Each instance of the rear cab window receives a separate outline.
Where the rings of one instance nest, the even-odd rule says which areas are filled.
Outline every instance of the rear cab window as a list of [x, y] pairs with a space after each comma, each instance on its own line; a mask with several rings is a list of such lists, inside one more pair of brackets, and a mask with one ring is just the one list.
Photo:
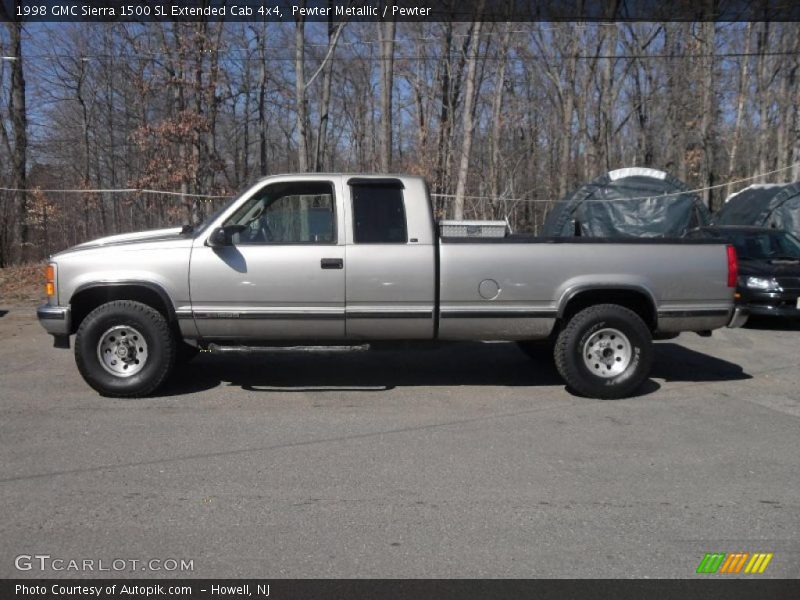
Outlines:
[[375, 180], [363, 179], [349, 182], [351, 188], [353, 223], [353, 239], [355, 244], [404, 244], [408, 241], [406, 216], [403, 193], [403, 184], [398, 180]]

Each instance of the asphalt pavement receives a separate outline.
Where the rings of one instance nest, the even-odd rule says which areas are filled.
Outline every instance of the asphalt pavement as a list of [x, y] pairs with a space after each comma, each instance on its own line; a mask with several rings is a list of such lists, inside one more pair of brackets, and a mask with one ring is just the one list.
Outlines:
[[[546, 354], [533, 361], [511, 344], [466, 344], [434, 350], [313, 355], [201, 356], [176, 373], [160, 397], [119, 401], [98, 396], [80, 379], [71, 351], [57, 350], [35, 320], [33, 307], [0, 308], [0, 577], [425, 577], [691, 577], [706, 552], [770, 552], [774, 555], [764, 575], [738, 577], [800, 577], [800, 328], [764, 323], [740, 330], [720, 330], [708, 339], [690, 333], [658, 344], [654, 374], [636, 398], [602, 402], [569, 394]], [[170, 560], [191, 562], [191, 571], [169, 570]], [[126, 560], [124, 571], [98, 572], [116, 560]]]

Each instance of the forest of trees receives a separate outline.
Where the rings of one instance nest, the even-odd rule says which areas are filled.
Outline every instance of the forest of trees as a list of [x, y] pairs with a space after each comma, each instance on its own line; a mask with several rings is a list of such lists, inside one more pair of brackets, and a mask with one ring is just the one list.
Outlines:
[[8, 23], [0, 34], [0, 266], [39, 259], [66, 246], [105, 234], [198, 221], [247, 184], [266, 174], [296, 171], [390, 171], [424, 175], [430, 184], [439, 217], [509, 219], [515, 230], [537, 231], [551, 204], [577, 186], [609, 170], [626, 166], [650, 166], [668, 171], [694, 187], [713, 208], [743, 185], [728, 182], [782, 169], [755, 181], [786, 181], [800, 178], [800, 85], [800, 27], [795, 23], [668, 23], [296, 22], [288, 23]]

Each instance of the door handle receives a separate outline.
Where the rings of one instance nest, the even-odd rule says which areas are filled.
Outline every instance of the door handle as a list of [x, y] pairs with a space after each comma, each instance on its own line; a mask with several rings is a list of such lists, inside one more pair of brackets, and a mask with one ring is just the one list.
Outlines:
[[343, 259], [339, 258], [321, 258], [321, 269], [343, 269]]

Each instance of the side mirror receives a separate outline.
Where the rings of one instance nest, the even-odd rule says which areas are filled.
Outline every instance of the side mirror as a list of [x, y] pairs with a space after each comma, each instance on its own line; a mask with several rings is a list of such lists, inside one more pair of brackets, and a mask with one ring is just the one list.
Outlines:
[[207, 245], [214, 248], [226, 246], [225, 231], [223, 227], [219, 227], [214, 229], [210, 235], [207, 240]]
[[212, 232], [207, 241], [207, 245], [214, 248], [218, 248], [233, 245], [232, 239], [233, 235], [242, 232], [246, 227], [243, 225], [227, 225], [227, 226], [215, 228]]

